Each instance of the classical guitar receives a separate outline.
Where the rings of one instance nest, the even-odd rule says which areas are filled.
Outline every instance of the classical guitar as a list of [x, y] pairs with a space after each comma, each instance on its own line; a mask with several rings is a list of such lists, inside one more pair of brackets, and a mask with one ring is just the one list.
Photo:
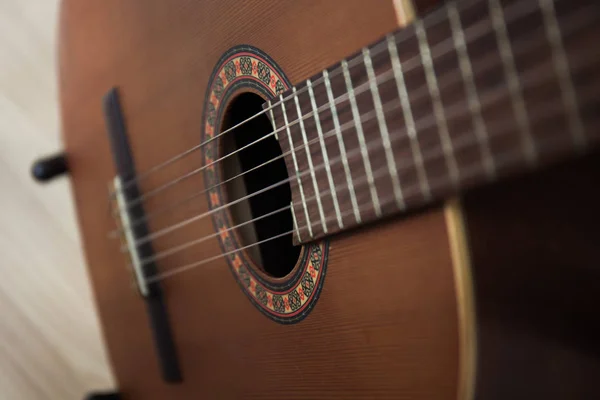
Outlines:
[[59, 36], [60, 83], [65, 153], [36, 163], [33, 173], [42, 181], [69, 171], [94, 294], [108, 351], [118, 385], [117, 391], [90, 398], [154, 399], [205, 398], [600, 399], [600, 333], [597, 308], [600, 289], [600, 160], [594, 150], [600, 139], [600, 4], [593, 0], [462, 0], [436, 4], [431, 1], [326, 1], [142, 0], [87, 2], [63, 0]]

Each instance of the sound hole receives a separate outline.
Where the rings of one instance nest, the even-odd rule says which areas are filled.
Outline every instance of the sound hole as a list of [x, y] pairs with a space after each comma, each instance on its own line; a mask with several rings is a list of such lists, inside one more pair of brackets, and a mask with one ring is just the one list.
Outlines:
[[[287, 172], [281, 149], [275, 137], [271, 136], [238, 152], [237, 150], [272, 132], [273, 128], [265, 113], [222, 136], [222, 155], [237, 151], [234, 155], [227, 158], [223, 166], [223, 180], [233, 179], [225, 184], [229, 202], [247, 196], [288, 178]], [[234, 230], [244, 247], [258, 242], [265, 241], [259, 245], [248, 248], [246, 252], [263, 271], [274, 277], [282, 277], [290, 273], [299, 258], [300, 246], [293, 246], [291, 234], [272, 240], [268, 239], [293, 229], [292, 211], [286, 210], [247, 224]], [[240, 202], [229, 209], [233, 220], [233, 225], [239, 225], [289, 205], [291, 201], [291, 191], [289, 182]], [[230, 104], [227, 110], [222, 131], [231, 127], [262, 111], [263, 98], [253, 93], [244, 93], [235, 98]], [[244, 172], [280, 156], [265, 166], [249, 172]], [[243, 173], [242, 177], [231, 179]]]

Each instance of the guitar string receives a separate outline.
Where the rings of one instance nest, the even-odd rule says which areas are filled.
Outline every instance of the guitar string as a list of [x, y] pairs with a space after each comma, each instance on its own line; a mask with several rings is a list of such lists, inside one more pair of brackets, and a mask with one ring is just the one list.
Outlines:
[[[149, 191], [128, 202], [126, 209], [130, 208], [174, 185], [220, 162], [237, 153], [242, 151], [275, 134], [313, 115], [315, 112], [310, 112], [295, 120], [240, 148], [210, 163], [189, 172], [167, 183]], [[287, 152], [250, 169], [214, 186], [201, 190], [182, 200], [130, 222], [131, 226], [138, 224], [175, 207], [200, 196], [218, 186], [229, 182], [281, 158], [303, 147], [299, 146]], [[438, 58], [453, 50], [453, 41], [450, 37], [431, 48], [439, 51], [438, 46], [444, 50], [433, 57]], [[479, 30], [486, 21], [482, 20], [466, 30], [472, 29], [477, 33], [471, 40], [475, 40], [486, 34], [493, 33], [493, 27], [488, 26], [486, 30]], [[389, 69], [375, 77], [378, 84], [382, 84], [394, 78], [393, 69]], [[355, 95], [371, 90], [368, 81], [354, 88]], [[418, 99], [428, 94], [427, 85], [424, 84], [418, 88]], [[334, 99], [333, 104], [337, 105], [348, 99], [348, 92]], [[316, 112], [326, 111], [332, 105], [328, 101], [318, 108]], [[519, 46], [519, 49], [514, 50], [515, 56], [529, 50], [528, 46]], [[456, 81], [448, 79], [438, 86], [442, 89]], [[331, 130], [322, 136], [329, 138], [334, 136], [336, 130]], [[442, 75], [445, 79], [450, 75], [458, 74], [456, 70]], [[124, 211], [119, 207], [115, 207], [113, 214]], [[113, 237], [119, 234], [118, 230], [108, 233]], [[406, 69], [405, 73], [422, 64], [418, 63], [411, 68]], [[406, 62], [413, 62], [420, 56], [417, 55]], [[319, 138], [311, 140], [311, 144], [315, 143]], [[513, 16], [511, 18], [519, 18], [525, 15]], [[540, 43], [534, 42], [527, 45], [537, 45]], [[451, 76], [451, 78], [460, 79], [460, 76]], [[357, 123], [353, 120], [352, 125]]]
[[[298, 124], [301, 120], [305, 120], [313, 115], [315, 111], [312, 111], [283, 126], [247, 145], [228, 154], [212, 162], [187, 173], [143, 194], [129, 203], [128, 207], [134, 206], [142, 201], [155, 195], [190, 177], [199, 173], [212, 165], [219, 163], [233, 155], [270, 137], [292, 125]], [[531, 3], [527, 4], [531, 7], [517, 7], [521, 5], [517, 3], [508, 7], [505, 11], [505, 20], [506, 24], [514, 22], [513, 19], [521, 17], [536, 9]], [[438, 43], [430, 49], [433, 59], [437, 58], [448, 53], [452, 48], [453, 41], [451, 37]], [[224, 134], [231, 131], [232, 127], [220, 133], [207, 141], [195, 146], [195, 150], [187, 150], [182, 154], [186, 155], [200, 148]], [[293, 94], [289, 95], [285, 98], [279, 96], [280, 100], [272, 105], [279, 104], [295, 97], [307, 89], [304, 87]], [[354, 88], [356, 95], [367, 91], [371, 88], [368, 81]], [[418, 61], [421, 55], [417, 55], [406, 61], [406, 63], [411, 63], [416, 61], [417, 64], [405, 70], [405, 73], [421, 65]], [[472, 26], [465, 29], [465, 32], [476, 27], [481, 28], [489, 20], [484, 18], [478, 21]], [[266, 108], [257, 114], [240, 123], [235, 126], [236, 128], [258, 116], [273, 108]], [[339, 104], [347, 99], [348, 92], [334, 99], [333, 104]], [[480, 32], [474, 37], [469, 39], [467, 43], [479, 38], [479, 35], [485, 34], [493, 31], [493, 26], [489, 26], [490, 29]], [[444, 47], [441, 45], [449, 45], [450, 48], [439, 54], [434, 54], [437, 46]], [[122, 184], [121, 190], [125, 189], [137, 181], [136, 178], [131, 178], [126, 184]], [[315, 110], [319, 112], [326, 110], [331, 103], [327, 102]], [[375, 46], [371, 53], [372, 57], [384, 50], [375, 51]], [[376, 77], [377, 85], [388, 81], [391, 77], [380, 82]], [[175, 161], [183, 157], [176, 156], [172, 159]], [[317, 78], [314, 83], [323, 84]], [[382, 43], [378, 45], [383, 47], [387, 43]], [[352, 60], [358, 63], [358, 57]], [[114, 190], [112, 190], [110, 196], [114, 195]], [[330, 73], [330, 77], [339, 74], [334, 74]], [[519, 14], [513, 15], [518, 10]], [[144, 176], [146, 172], [139, 175]], [[167, 165], [172, 163], [169, 161]]]
[[[294, 233], [295, 229], [291, 230], [238, 248], [237, 249], [222, 253], [188, 264], [170, 269], [164, 272], [158, 273], [146, 278], [145, 283], [151, 284], [182, 273], [220, 259], [260, 245], [268, 242]], [[500, 168], [523, 156], [521, 147], [519, 146], [503, 151], [496, 159], [496, 163]], [[545, 151], [556, 149], [564, 148], [564, 141], [556, 137], [547, 141], [537, 146]], [[485, 166], [481, 163], [472, 163], [461, 171], [462, 176], [474, 175], [485, 169]], [[446, 183], [444, 180], [438, 180], [430, 183], [433, 188]], [[382, 202], [390, 202], [394, 201], [394, 195], [384, 197]], [[353, 214], [352, 208], [341, 213], [344, 217]], [[409, 188], [416, 191], [420, 190], [418, 183]], [[325, 219], [333, 221], [337, 218], [334, 214]], [[372, 203], [368, 201], [360, 205], [369, 205]], [[310, 225], [314, 225], [318, 223], [322, 221], [316, 221]], [[304, 230], [309, 225], [303, 225]]]
[[[158, 231], [138, 239], [135, 244], [142, 244], [162, 236], [208, 216], [214, 213], [252, 197], [268, 191], [290, 181], [294, 176], [275, 183], [258, 191], [220, 206], [214, 209], [169, 226]], [[534, 84], [543, 83], [546, 78], [544, 74], [550, 73], [552, 78], [552, 73], [547, 70], [543, 70], [545, 66], [542, 64], [523, 74], [522, 80], [525, 88], [527, 88]], [[500, 86], [480, 97], [482, 106], [488, 106], [498, 99], [499, 95], [504, 94], [504, 87]], [[459, 118], [469, 113], [457, 113], [457, 115], [451, 115], [454, 106], [457, 110], [460, 102], [448, 107], [447, 114], [454, 118]], [[432, 117], [420, 119], [417, 123], [427, 122], [431, 123], [434, 122]], [[582, 19], [576, 19], [577, 24], [573, 24], [580, 28], [586, 25], [581, 23]], [[328, 164], [333, 165], [341, 161], [341, 157], [338, 157]], [[324, 163], [314, 168], [313, 171], [317, 171], [325, 167]], [[311, 172], [307, 170], [299, 173], [299, 178]], [[361, 149], [354, 149], [350, 154], [355, 153]], [[588, 17], [590, 13], [581, 13]], [[389, 101], [384, 107], [389, 105]], [[541, 70], [539, 74], [537, 70]], [[527, 75], [532, 75], [532, 78]]]
[[[183, 175], [171, 180], [160, 186], [146, 192], [134, 199], [130, 200], [127, 207], [130, 208], [140, 203], [144, 200], [152, 197], [177, 184], [199, 173], [212, 166], [217, 164], [242, 151], [255, 145], [268, 138], [273, 137], [279, 132], [283, 132], [292, 126], [313, 116], [316, 111], [311, 111], [261, 137], [252, 142], [213, 161], [207, 164], [188, 172]], [[420, 56], [416, 55], [404, 63], [409, 65], [405, 69], [405, 73], [411, 71], [415, 68], [421, 66]], [[368, 81], [354, 88], [355, 96], [364, 93], [370, 90], [370, 83]], [[437, 58], [452, 50], [452, 46], [453, 41], [450, 39], [446, 39], [435, 46], [447, 45], [447, 49], [433, 58]], [[385, 77], [378, 75], [376, 81], [378, 85], [382, 84], [394, 78], [394, 76], [388, 72]], [[344, 93], [334, 99], [332, 103], [337, 105], [349, 99], [349, 93]], [[331, 102], [327, 102], [316, 109], [317, 113], [326, 111], [331, 107]], [[477, 22], [477, 25], [484, 25], [485, 20]], [[296, 97], [301, 91], [296, 91], [295, 95], [289, 97]], [[487, 33], [492, 30], [482, 32]], [[433, 51], [438, 49], [431, 48]]]
[[[212, 138], [205, 141], [186, 150], [159, 164], [154, 166], [139, 174], [135, 177], [124, 182], [121, 188], [122, 191], [135, 183], [200, 149], [217, 138], [249, 122], [258, 116], [262, 115], [278, 106], [283, 102], [287, 101], [297, 95], [306, 91], [308, 89], [306, 86], [298, 90], [296, 94], [292, 93], [259, 112], [222, 132]], [[426, 28], [431, 28], [443, 21], [444, 13], [447, 7], [439, 7], [427, 15], [421, 20]], [[401, 30], [392, 34], [397, 45], [401, 44], [412, 37], [406, 35], [405, 30]], [[377, 55], [386, 50], [388, 44], [384, 43], [378, 43], [370, 49], [372, 56]], [[464, 8], [460, 11], [464, 11], [475, 4], [477, 4], [476, 0], [464, 0], [460, 2], [460, 6]], [[351, 68], [361, 63], [361, 57], [358, 55], [348, 61], [348, 67]], [[343, 70], [340, 65], [329, 71], [329, 76], [332, 77], [339, 75]], [[322, 76], [313, 81], [313, 88], [324, 83], [324, 77]], [[114, 196], [114, 190], [109, 195]], [[449, 3], [456, 4], [454, 0]]]
[[[311, 169], [307, 169], [287, 178], [272, 184], [264, 188], [203, 213], [166, 227], [136, 240], [135, 244], [139, 245], [150, 241], [156, 239], [192, 223], [207, 217], [214, 213], [230, 207], [248, 199], [267, 192], [295, 179], [302, 178], [308, 175], [312, 172], [317, 172], [327, 166], [323, 163]], [[416, 121], [419, 125], [423, 122], [433, 125], [436, 122], [434, 117], [428, 116]], [[345, 154], [347, 157], [351, 157], [361, 152], [362, 148], [358, 147]], [[363, 117], [359, 123], [366, 122], [374, 118], [376, 112], [372, 111], [364, 115], [372, 114], [367, 118]], [[491, 93], [488, 93], [488, 97], [492, 97], [491, 94], [501, 95], [505, 92], [504, 88], [500, 87]], [[338, 156], [330, 160], [329, 166], [335, 165], [342, 161], [342, 157]], [[393, 108], [393, 104], [399, 103], [398, 99], [384, 104], [384, 109]], [[461, 117], [469, 114], [465, 112], [457, 116]], [[458, 103], [453, 106], [457, 108], [462, 103]], [[404, 137], [409, 138], [405, 130]], [[368, 144], [366, 147], [368, 153], [370, 149]], [[482, 106], [488, 102], [482, 101]], [[306, 145], [302, 145], [298, 147], [303, 147]], [[450, 115], [449, 111], [446, 115]], [[392, 107], [389, 106], [392, 102]]]
[[[249, 224], [288, 210], [293, 209], [293, 206], [301, 205], [303, 202], [297, 201], [291, 204], [241, 223], [185, 243], [160, 252], [154, 255], [140, 260], [142, 266], [157, 261], [218, 236], [223, 233], [235, 230]], [[472, 130], [457, 137], [454, 143], [454, 151], [464, 150], [470, 146], [478, 144], [478, 139], [472, 135]], [[555, 102], [551, 104], [556, 110], [545, 107], [541, 105], [545, 114], [540, 117], [536, 117], [532, 118], [533, 125], [539, 124], [544, 122], [551, 116], [555, 116], [554, 111], [558, 112], [562, 111], [562, 105]], [[490, 127], [488, 140], [499, 136], [511, 128], [510, 121], [504, 120], [501, 123]], [[445, 155], [442, 146], [438, 146], [429, 149], [423, 153], [423, 160], [429, 162], [436, 160]], [[389, 173], [387, 166], [382, 166], [373, 172], [373, 179], [376, 181], [381, 178], [386, 177]], [[397, 168], [400, 173], [408, 171], [415, 166], [405, 160], [400, 160]], [[341, 184], [334, 186], [333, 191], [329, 189], [319, 192], [319, 196], [327, 196], [341, 189], [347, 189], [346, 185]], [[396, 130], [390, 133], [390, 139], [393, 143], [407, 137], [399, 134], [404, 130]], [[355, 187], [359, 187], [368, 183], [367, 175], [365, 175], [353, 181]], [[383, 144], [383, 138], [370, 143], [371, 149], [380, 148]], [[307, 203], [316, 199], [317, 195], [313, 195], [304, 199]], [[350, 157], [361, 156], [357, 153]]]

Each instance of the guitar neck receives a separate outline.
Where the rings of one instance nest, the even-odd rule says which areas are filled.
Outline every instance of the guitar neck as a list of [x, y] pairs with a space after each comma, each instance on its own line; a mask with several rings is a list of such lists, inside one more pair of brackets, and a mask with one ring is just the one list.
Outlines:
[[470, 187], [545, 165], [588, 150], [599, 140], [599, 117], [596, 113], [600, 91], [597, 57], [594, 48], [600, 40], [599, 7], [594, 1], [508, 1], [491, 0], [451, 2], [402, 30], [392, 34], [267, 103], [273, 106], [270, 115], [277, 130], [291, 180], [296, 243], [302, 243], [434, 202]]

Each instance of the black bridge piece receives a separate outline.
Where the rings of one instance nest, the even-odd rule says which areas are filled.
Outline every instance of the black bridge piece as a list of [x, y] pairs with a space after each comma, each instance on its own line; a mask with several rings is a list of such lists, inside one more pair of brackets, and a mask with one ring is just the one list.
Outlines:
[[[117, 88], [112, 88], [104, 97], [103, 102], [105, 119], [116, 169], [123, 185], [122, 191], [126, 204], [130, 203], [141, 195], [136, 181], [132, 181], [136, 176], [135, 166], [128, 138]], [[166, 382], [173, 383], [182, 382], [182, 377], [167, 312], [159, 282], [147, 283], [147, 292], [143, 297], [146, 301], [149, 320], [155, 343], [160, 367], [163, 378]], [[150, 233], [147, 224], [142, 219], [145, 214], [142, 202], [135, 202], [126, 210], [130, 221], [141, 220], [130, 228], [134, 239], [138, 239], [146, 236]], [[149, 241], [137, 246], [137, 251], [140, 258], [145, 259], [154, 255], [153, 246]], [[141, 266], [141, 273], [144, 280], [157, 274], [156, 264], [152, 262]]]

